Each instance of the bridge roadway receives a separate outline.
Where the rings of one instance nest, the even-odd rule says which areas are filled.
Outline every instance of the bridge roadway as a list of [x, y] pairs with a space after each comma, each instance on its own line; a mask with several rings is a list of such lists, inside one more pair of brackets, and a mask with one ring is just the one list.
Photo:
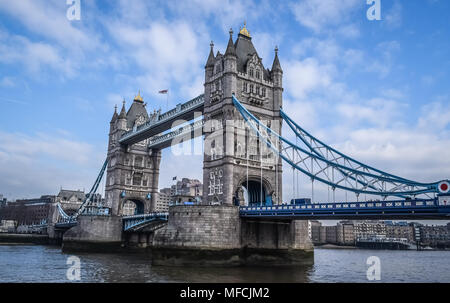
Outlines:
[[393, 220], [397, 219], [418, 220], [422, 219], [445, 220], [450, 220], [450, 205], [447, 206], [439, 205], [438, 199], [423, 199], [419, 200], [380, 201], [333, 203], [321, 203], [298, 205], [251, 206], [240, 208], [240, 216], [248, 218], [287, 219], [310, 220], [322, 220], [326, 219], [337, 220], [349, 219], [382, 220]]
[[119, 140], [120, 143], [124, 145], [131, 145], [152, 137], [173, 128], [173, 123], [178, 120], [190, 121], [195, 118], [195, 113], [199, 112], [203, 113], [204, 103], [204, 96], [203, 94], [183, 104], [179, 104], [173, 109], [160, 115], [159, 116], [156, 121], [151, 121], [139, 126], [136, 130], [132, 130], [124, 134]]

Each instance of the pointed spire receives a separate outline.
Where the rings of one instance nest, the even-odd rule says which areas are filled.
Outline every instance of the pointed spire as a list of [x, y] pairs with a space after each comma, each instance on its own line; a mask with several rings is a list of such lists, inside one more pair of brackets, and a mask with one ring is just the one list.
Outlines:
[[117, 105], [115, 105], [115, 108], [113, 116], [111, 122], [112, 123], [116, 121], [118, 117], [117, 110]]
[[137, 96], [135, 96], [134, 101], [137, 102], [143, 103], [143, 99], [141, 95], [140, 94], [140, 89]]
[[275, 56], [272, 67], [272, 72], [277, 71], [281, 71], [282, 73], [282, 69], [279, 61], [278, 54], [278, 46], [276, 46], [275, 49]]
[[233, 41], [233, 31], [230, 27], [229, 35], [230, 33], [230, 36], [227, 48], [225, 54], [225, 56], [229, 55], [236, 56], [237, 58], [236, 50]]
[[251, 36], [247, 28], [246, 27], [246, 21], [244, 21], [244, 26], [245, 27], [241, 28], [240, 29], [239, 35], [242, 35], [250, 39], [251, 41]]
[[118, 119], [126, 119], [126, 115], [125, 102], [125, 98], [123, 101], [123, 105], [119, 116]]
[[214, 59], [215, 59], [213, 51], [214, 45], [213, 41], [211, 41], [210, 46], [211, 47], [208, 59], [205, 67], [210, 67], [214, 66]]

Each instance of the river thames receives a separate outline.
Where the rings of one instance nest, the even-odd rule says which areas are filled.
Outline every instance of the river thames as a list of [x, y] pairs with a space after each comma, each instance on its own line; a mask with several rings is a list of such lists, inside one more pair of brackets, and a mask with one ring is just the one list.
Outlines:
[[[366, 273], [369, 267], [366, 262], [370, 256], [377, 256], [380, 260], [381, 282], [450, 282], [450, 251], [399, 251], [377, 250], [343, 249], [325, 249], [315, 248], [315, 265], [306, 267], [246, 267], [224, 268], [160, 267], [150, 266], [149, 255], [137, 254], [80, 254], [74, 255], [80, 259], [81, 278], [80, 282], [207, 282], [229, 283], [250, 282], [369, 282]], [[31, 245], [0, 245], [0, 282], [72, 282], [67, 279], [66, 274], [70, 266], [67, 261], [71, 254], [63, 254], [59, 247]]]

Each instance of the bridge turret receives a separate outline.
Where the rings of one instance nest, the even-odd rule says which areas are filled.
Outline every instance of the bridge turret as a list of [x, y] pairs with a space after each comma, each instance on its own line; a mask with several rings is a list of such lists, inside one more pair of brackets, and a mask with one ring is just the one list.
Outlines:
[[273, 63], [271, 72], [271, 76], [274, 86], [274, 110], [278, 110], [282, 105], [282, 95], [283, 91], [282, 82], [283, 73], [280, 62], [278, 56], [278, 47], [275, 47], [275, 55]]
[[237, 77], [237, 55], [235, 47], [233, 41], [233, 31], [230, 27], [229, 35], [230, 35], [226, 51], [224, 57], [224, 79], [223, 83], [224, 87], [224, 97], [228, 99], [229, 97], [231, 100], [231, 94], [236, 93]]
[[205, 137], [205, 147], [203, 183], [203, 203], [208, 204], [224, 204], [243, 203], [243, 188], [246, 188], [247, 196], [250, 203], [272, 203], [277, 204], [281, 202], [281, 166], [275, 165], [274, 159], [267, 150], [262, 150], [261, 144], [256, 135], [241, 124], [232, 99], [233, 94], [244, 103], [251, 106], [252, 113], [271, 124], [274, 129], [281, 130], [273, 125], [281, 121], [279, 111], [282, 96], [281, 67], [278, 61], [278, 67], [273, 70], [277, 78], [276, 86], [272, 78], [271, 71], [265, 68], [252, 42], [252, 38], [245, 25], [240, 29], [237, 39], [233, 43], [233, 33], [231, 29], [225, 55], [218, 54], [214, 57], [210, 54], [206, 67], [204, 115], [205, 125], [204, 131]]
[[125, 100], [123, 100], [123, 103], [122, 108], [117, 120], [117, 129], [119, 130], [126, 131], [127, 129], [127, 118], [125, 106]]

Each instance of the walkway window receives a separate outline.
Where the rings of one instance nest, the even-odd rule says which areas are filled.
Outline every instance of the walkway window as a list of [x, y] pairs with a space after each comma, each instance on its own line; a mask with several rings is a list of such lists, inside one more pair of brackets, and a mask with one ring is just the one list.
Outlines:
[[136, 186], [141, 186], [141, 184], [142, 176], [139, 174], [135, 174], [133, 177], [133, 185]]

